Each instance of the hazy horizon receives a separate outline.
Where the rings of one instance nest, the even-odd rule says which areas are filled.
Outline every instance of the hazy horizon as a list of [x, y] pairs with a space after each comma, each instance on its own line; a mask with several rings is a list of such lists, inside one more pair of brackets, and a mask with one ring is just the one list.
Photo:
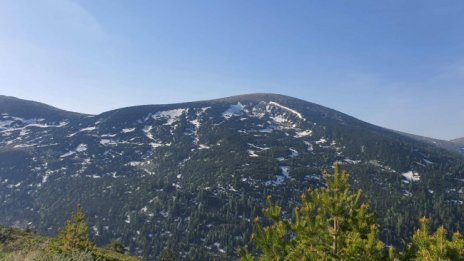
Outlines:
[[448, 140], [464, 136], [464, 112], [462, 102], [464, 95], [464, 33], [462, 35], [464, 3], [457, 1], [429, 1], [385, 2], [359, 1], [355, 3], [334, 3], [315, 1], [299, 1], [289, 2], [270, 1], [196, 2], [150, 1], [126, 2], [122, 1], [60, 0], [29, 1], [23, 0], [7, 0], [0, 3], [0, 94], [42, 102], [62, 109], [93, 114], [122, 107], [146, 104], [165, 104], [212, 99], [249, 93], [277, 93], [298, 98], [337, 110], [367, 122], [387, 128], [424, 136]]

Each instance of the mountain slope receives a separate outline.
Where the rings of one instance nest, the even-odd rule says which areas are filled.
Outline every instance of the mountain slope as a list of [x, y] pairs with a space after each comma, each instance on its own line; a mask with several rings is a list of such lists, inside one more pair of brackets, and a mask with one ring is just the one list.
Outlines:
[[462, 138], [460, 138], [451, 140], [451, 142], [452, 142], [459, 145], [460, 146], [464, 146], [464, 137]]
[[130, 248], [131, 252], [153, 261], [166, 248], [171, 249], [182, 259], [205, 260], [233, 258], [236, 248], [248, 242], [252, 227], [250, 220], [260, 213], [266, 195], [271, 194], [282, 205], [291, 207], [300, 193], [309, 187], [323, 186], [322, 171], [331, 167], [336, 160], [352, 173], [353, 186], [365, 190], [379, 216], [379, 221], [385, 228], [381, 235], [388, 244], [401, 245], [401, 239], [411, 235], [418, 217], [426, 215], [452, 229], [464, 229], [462, 214], [464, 171], [463, 156], [403, 134], [372, 125], [331, 109], [287, 96], [271, 94], [252, 94], [207, 101], [165, 105], [148, 105], [123, 108], [96, 115], [70, 114], [44, 106], [33, 110], [46, 110], [51, 114], [42, 120], [36, 115], [0, 111], [0, 195], [0, 223], [33, 228], [52, 235], [79, 202], [88, 214], [95, 240], [104, 245], [112, 239], [119, 239]]
[[462, 154], [464, 154], [464, 139], [458, 139], [449, 141], [445, 140], [436, 139], [422, 136], [416, 135], [400, 132], [397, 133], [399, 133], [417, 140], [421, 142], [424, 142], [432, 145], [446, 150], [452, 152], [456, 152]]
[[24, 100], [9, 96], [0, 95], [0, 111], [4, 117], [5, 116], [8, 115], [20, 118], [33, 119], [42, 119], [48, 121], [60, 121], [66, 119], [73, 119], [80, 118], [86, 115], [62, 110], [56, 108], [45, 104], [32, 101]]

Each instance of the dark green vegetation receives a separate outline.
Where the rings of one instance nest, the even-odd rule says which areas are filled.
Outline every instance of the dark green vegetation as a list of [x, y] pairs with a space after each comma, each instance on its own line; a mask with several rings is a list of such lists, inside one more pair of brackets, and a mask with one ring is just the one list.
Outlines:
[[0, 98], [0, 224], [29, 228], [54, 237], [78, 203], [88, 215], [91, 238], [98, 245], [106, 245], [115, 239], [127, 247], [130, 253], [151, 260], [170, 255], [180, 259], [201, 260], [234, 259], [237, 248], [248, 243], [253, 230], [252, 219], [261, 215], [265, 195], [271, 195], [277, 204], [284, 207], [283, 215], [292, 216], [291, 207], [298, 203], [298, 196], [308, 188], [317, 188], [325, 185], [321, 170], [330, 169], [337, 160], [353, 175], [350, 182], [355, 190], [362, 189], [378, 216], [379, 234], [384, 243], [401, 248], [418, 227], [418, 217], [430, 216], [430, 227], [435, 230], [441, 224], [451, 231], [464, 231], [463, 209], [464, 193], [464, 155], [454, 150], [447, 150], [402, 134], [374, 126], [333, 110], [297, 99], [279, 95], [262, 94], [232, 97], [218, 100], [170, 105], [140, 106], [120, 109], [92, 116], [66, 112], [43, 105], [7, 97]]
[[0, 227], [0, 260], [11, 261], [22, 261], [26, 260], [35, 261], [123, 261], [136, 261], [141, 259], [124, 255], [124, 247], [121, 251], [120, 245], [115, 249], [115, 244], [111, 244], [106, 248], [97, 248], [93, 242], [89, 239], [89, 228], [85, 222], [85, 215], [78, 206], [77, 212], [72, 215], [71, 219], [67, 221], [66, 226], [59, 234], [59, 237], [55, 239], [37, 235], [31, 232], [12, 228]]
[[270, 226], [263, 226], [260, 218], [255, 218], [255, 232], [251, 235], [255, 248], [253, 252], [259, 252], [255, 257], [246, 247], [242, 251], [242, 260], [246, 261], [259, 260], [351, 260], [356, 261], [395, 260], [444, 260], [464, 260], [464, 239], [458, 231], [454, 233], [449, 241], [447, 231], [441, 226], [432, 236], [429, 231], [428, 219], [424, 218], [420, 220], [421, 225], [412, 238], [412, 242], [408, 243], [404, 251], [397, 255], [393, 247], [386, 248], [385, 244], [379, 239], [379, 227], [375, 221], [375, 216], [369, 209], [369, 205], [361, 202], [361, 190], [352, 193], [348, 182], [349, 176], [346, 172], [340, 173], [337, 163], [332, 177], [325, 171], [324, 177], [327, 187], [309, 190], [302, 195], [300, 205], [294, 208], [292, 219], [282, 218], [282, 208], [272, 203], [271, 197], [268, 197], [267, 207], [263, 212]]

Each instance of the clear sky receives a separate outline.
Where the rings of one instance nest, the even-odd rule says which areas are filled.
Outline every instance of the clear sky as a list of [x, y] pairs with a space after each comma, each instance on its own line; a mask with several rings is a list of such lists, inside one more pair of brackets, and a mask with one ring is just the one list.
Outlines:
[[216, 98], [254, 92], [272, 92], [296, 97], [330, 107], [377, 125], [421, 135], [445, 139], [464, 137], [464, 1], [430, 0], [301, 1], [247, 0], [211, 1], [101, 0], [74, 1], [68, 0], [0, 0], [0, 94], [39, 101], [61, 108], [80, 112], [95, 113], [131, 105], [169, 103]]

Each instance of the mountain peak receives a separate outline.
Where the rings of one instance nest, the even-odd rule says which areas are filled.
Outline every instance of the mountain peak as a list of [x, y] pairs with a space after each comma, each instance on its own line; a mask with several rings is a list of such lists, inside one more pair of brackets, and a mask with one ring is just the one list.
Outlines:
[[269, 93], [251, 93], [247, 94], [236, 95], [222, 98], [210, 100], [210, 102], [227, 102], [231, 103], [240, 102], [250, 102], [254, 103], [263, 101], [264, 102], [271, 102], [269, 101], [288, 103], [302, 103], [316, 105], [322, 107], [324, 106], [319, 105], [300, 99], [290, 96], [281, 94]]

